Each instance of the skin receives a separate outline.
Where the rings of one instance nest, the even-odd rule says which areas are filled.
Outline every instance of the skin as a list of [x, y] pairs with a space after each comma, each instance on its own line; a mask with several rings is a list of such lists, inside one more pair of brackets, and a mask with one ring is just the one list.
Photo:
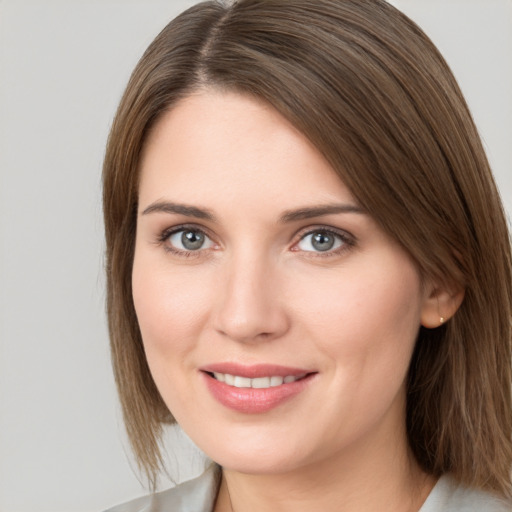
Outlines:
[[[206, 89], [183, 99], [161, 118], [147, 140], [142, 160], [136, 245], [133, 273], [133, 296], [149, 366], [160, 393], [180, 425], [202, 450], [225, 469], [215, 511], [401, 511], [418, 510], [435, 482], [421, 471], [408, 450], [405, 428], [405, 380], [419, 326], [437, 326], [441, 315], [447, 320], [457, 306], [447, 293], [422, 280], [412, 259], [359, 206], [339, 177], [309, 141], [272, 108], [246, 96]], [[225, 361], [247, 364], [268, 363], [296, 367], [317, 372], [302, 392], [272, 410], [259, 414], [246, 414], [228, 409], [211, 396], [199, 367]], [[282, 222], [285, 213], [302, 208], [342, 204], [353, 210]], [[169, 228], [182, 229], [205, 232], [205, 245], [187, 253], [180, 243], [182, 232], [169, 237]], [[336, 232], [334, 249], [320, 253], [311, 243], [311, 233], [321, 229]], [[162, 203], [176, 203], [210, 211], [214, 219], [199, 218], [194, 212], [159, 211]]]

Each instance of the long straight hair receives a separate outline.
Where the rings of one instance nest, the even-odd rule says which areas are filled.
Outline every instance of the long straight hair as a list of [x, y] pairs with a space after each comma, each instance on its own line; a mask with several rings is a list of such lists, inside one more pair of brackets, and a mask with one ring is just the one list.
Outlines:
[[163, 463], [159, 443], [164, 423], [173, 421], [149, 373], [133, 304], [131, 282], [135, 235], [140, 153], [155, 122], [180, 99], [199, 89], [216, 88], [252, 95], [275, 108], [317, 147], [358, 201], [389, 234], [413, 257], [422, 275], [465, 290], [465, 298], [457, 314], [439, 329], [420, 329], [409, 372], [406, 419], [409, 444], [421, 468], [436, 477], [448, 472], [465, 485], [509, 495], [511, 487], [512, 448], [511, 355], [511, 264], [510, 243], [503, 208], [477, 131], [458, 85], [442, 56], [418, 26], [383, 0], [242, 0], [231, 3], [205, 2], [192, 7], [167, 25], [148, 48], [131, 76], [112, 126], [104, 163], [104, 209], [107, 251], [107, 304], [113, 364], [128, 434], [137, 460], [153, 486]]

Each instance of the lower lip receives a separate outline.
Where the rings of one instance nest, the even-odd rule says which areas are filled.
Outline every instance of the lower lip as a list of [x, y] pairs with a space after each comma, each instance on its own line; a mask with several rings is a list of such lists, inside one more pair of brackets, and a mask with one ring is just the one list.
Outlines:
[[315, 374], [310, 374], [299, 380], [273, 387], [263, 389], [259, 388], [238, 388], [219, 381], [212, 377], [208, 374], [203, 372], [203, 376], [206, 381], [207, 387], [216, 400], [226, 407], [235, 411], [247, 414], [255, 414], [267, 412], [275, 408], [299, 394], [308, 386]]

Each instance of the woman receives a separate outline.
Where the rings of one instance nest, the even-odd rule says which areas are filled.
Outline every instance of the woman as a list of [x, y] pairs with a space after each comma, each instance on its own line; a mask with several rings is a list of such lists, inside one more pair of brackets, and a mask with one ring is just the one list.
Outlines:
[[510, 314], [511, 300], [510, 245], [503, 211], [479, 137], [454, 77], [434, 46], [415, 24], [383, 0], [241, 0], [230, 5], [207, 1], [186, 11], [167, 26], [146, 51], [131, 78], [112, 127], [104, 165], [104, 202], [107, 248], [108, 310], [114, 367], [129, 436], [137, 459], [154, 487], [162, 462], [159, 441], [164, 423], [176, 422], [215, 463], [199, 479], [113, 510], [160, 510], [227, 511], [279, 510], [366, 511], [510, 510], [512, 447]]

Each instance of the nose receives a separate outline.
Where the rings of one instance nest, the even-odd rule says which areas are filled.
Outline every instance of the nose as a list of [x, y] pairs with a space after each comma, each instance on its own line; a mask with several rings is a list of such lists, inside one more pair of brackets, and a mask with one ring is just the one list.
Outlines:
[[219, 289], [215, 320], [215, 329], [222, 335], [235, 341], [248, 343], [275, 339], [284, 335], [289, 328], [290, 323], [282, 297], [278, 279], [279, 272], [268, 263], [265, 259], [254, 256], [234, 258], [228, 263]]

